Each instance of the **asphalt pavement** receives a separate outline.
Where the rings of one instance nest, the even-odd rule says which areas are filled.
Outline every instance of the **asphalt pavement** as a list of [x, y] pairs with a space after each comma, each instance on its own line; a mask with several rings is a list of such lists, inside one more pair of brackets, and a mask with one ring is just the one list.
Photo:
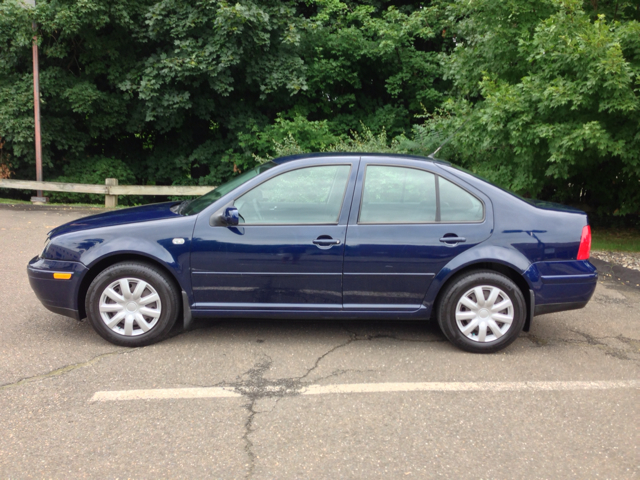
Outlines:
[[640, 289], [613, 276], [602, 276], [592, 300], [585, 309], [535, 317], [530, 333], [522, 333], [516, 342], [498, 354], [478, 355], [462, 352], [448, 343], [434, 322], [316, 322], [225, 320], [198, 321], [190, 332], [174, 331], [170, 339], [146, 348], [128, 349], [108, 344], [87, 325], [46, 311], [31, 291], [26, 274], [26, 262], [41, 251], [47, 230], [95, 211], [89, 209], [0, 207], [0, 478], [313, 478], [639, 478]]

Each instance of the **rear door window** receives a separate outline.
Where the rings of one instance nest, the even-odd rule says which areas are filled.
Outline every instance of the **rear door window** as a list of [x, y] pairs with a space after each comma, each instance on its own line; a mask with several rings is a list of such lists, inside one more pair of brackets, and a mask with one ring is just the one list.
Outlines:
[[370, 165], [366, 170], [365, 181], [359, 223], [427, 223], [436, 221], [436, 194], [435, 175], [426, 171], [410, 168], [402, 167]]
[[435, 174], [415, 168], [380, 165], [369, 165], [366, 169], [358, 223], [363, 224], [437, 223], [456, 223], [481, 222], [484, 218], [484, 207], [481, 201], [467, 191], [451, 182]]

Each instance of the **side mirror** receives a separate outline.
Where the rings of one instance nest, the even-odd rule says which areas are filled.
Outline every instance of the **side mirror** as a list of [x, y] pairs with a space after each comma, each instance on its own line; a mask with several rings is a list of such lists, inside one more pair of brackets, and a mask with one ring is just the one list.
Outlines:
[[237, 226], [239, 223], [239, 213], [237, 207], [227, 207], [222, 215], [228, 227], [229, 226]]

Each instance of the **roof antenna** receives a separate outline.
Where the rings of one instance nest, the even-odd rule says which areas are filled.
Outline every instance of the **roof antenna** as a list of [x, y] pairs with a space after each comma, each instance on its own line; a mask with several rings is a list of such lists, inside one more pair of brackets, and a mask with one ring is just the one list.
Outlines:
[[442, 147], [446, 145], [456, 134], [469, 120], [467, 120], [461, 124], [441, 145], [432, 153], [427, 156], [432, 157], [440, 151]]

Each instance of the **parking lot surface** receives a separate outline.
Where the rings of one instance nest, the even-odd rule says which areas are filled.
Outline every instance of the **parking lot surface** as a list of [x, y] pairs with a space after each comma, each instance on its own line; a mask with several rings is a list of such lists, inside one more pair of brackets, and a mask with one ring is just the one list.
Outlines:
[[312, 322], [228, 320], [199, 321], [189, 333], [175, 329], [171, 338], [157, 345], [136, 349], [119, 348], [104, 341], [87, 324], [48, 312], [31, 292], [26, 275], [26, 262], [41, 251], [47, 230], [95, 211], [57, 208], [15, 208], [2, 206], [0, 216], [0, 478], [575, 478], [638, 478], [639, 438], [640, 289], [608, 277], [601, 280], [586, 309], [535, 317], [530, 333], [522, 333], [515, 343], [500, 353], [489, 355], [466, 354], [448, 343], [435, 323], [355, 322]]

